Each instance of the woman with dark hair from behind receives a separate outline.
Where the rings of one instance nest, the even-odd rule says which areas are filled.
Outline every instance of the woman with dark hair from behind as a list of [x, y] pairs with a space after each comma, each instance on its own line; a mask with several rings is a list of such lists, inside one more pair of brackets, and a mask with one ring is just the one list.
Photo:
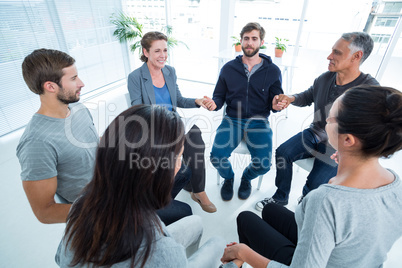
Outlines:
[[[202, 233], [201, 219], [197, 216], [186, 217], [166, 227], [155, 211], [168, 205], [171, 200], [170, 191], [173, 185], [174, 177], [180, 168], [184, 137], [184, 127], [180, 117], [160, 106], [136, 105], [121, 113], [109, 126], [104, 133], [97, 151], [94, 176], [72, 207], [67, 220], [65, 235], [58, 249], [56, 260], [60, 267], [156, 267], [200, 267], [217, 264], [224, 245], [219, 238], [211, 239], [187, 260], [185, 246], [198, 246]], [[210, 259], [204, 260], [204, 254], [209, 254]]]
[[392, 246], [402, 235], [402, 186], [399, 176], [393, 171], [382, 167], [379, 162], [379, 158], [383, 157], [387, 158], [402, 148], [402, 93], [394, 88], [361, 85], [348, 90], [335, 101], [328, 115], [326, 129], [330, 143], [338, 152], [334, 158], [339, 162], [338, 173], [329, 182], [310, 192], [297, 207], [294, 213], [283, 207], [275, 204], [270, 204], [264, 207], [261, 218], [251, 212], [242, 212], [237, 219], [240, 244], [234, 242], [228, 245], [221, 260], [228, 263], [224, 267], [239, 267], [245, 261], [255, 268], [264, 267], [328, 267], [332, 268], [347, 267], [382, 267]]

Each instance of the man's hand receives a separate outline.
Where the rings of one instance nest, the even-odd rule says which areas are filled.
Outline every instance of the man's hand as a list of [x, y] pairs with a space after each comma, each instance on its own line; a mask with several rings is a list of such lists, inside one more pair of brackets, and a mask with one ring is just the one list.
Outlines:
[[272, 101], [272, 108], [275, 110], [279, 111], [284, 109], [288, 107], [295, 99], [295, 97], [293, 96], [289, 96], [282, 94], [275, 96]]

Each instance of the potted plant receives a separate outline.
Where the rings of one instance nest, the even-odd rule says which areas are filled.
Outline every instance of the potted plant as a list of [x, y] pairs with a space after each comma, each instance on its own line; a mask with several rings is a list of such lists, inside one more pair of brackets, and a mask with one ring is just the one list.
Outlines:
[[134, 53], [136, 49], [141, 46], [140, 42], [142, 38], [143, 32], [142, 34], [143, 25], [138, 22], [136, 18], [131, 17], [127, 15], [122, 12], [117, 13], [119, 14], [113, 14], [111, 17], [111, 23], [117, 27], [113, 33], [121, 43], [124, 42], [134, 42], [130, 46], [130, 50]]
[[[141, 47], [141, 41], [143, 34], [143, 25], [138, 22], [136, 18], [131, 17], [127, 15], [122, 12], [117, 13], [119, 14], [113, 14], [111, 17], [111, 23], [115, 25], [117, 29], [113, 33], [117, 38], [120, 42], [134, 42], [130, 46], [130, 51], [134, 53], [136, 49]], [[167, 37], [168, 41], [167, 40], [168, 51], [173, 48], [182, 43], [188, 49], [189, 49], [187, 45], [183, 42], [178, 40], [172, 36], [173, 27], [168, 25], [168, 26], [163, 27], [161, 31], [165, 33]], [[141, 53], [141, 49], [139, 52]]]
[[263, 45], [259, 48], [260, 50], [260, 52], [266, 54], [266, 49], [268, 48], [264, 45]]
[[241, 50], [241, 42], [239, 38], [235, 36], [231, 36], [231, 37], [234, 41], [233, 45], [231, 45], [235, 47], [235, 51], [237, 52], [241, 52], [242, 48]]
[[275, 42], [275, 57], [282, 57], [284, 51], [285, 53], [287, 45], [286, 47], [285, 41], [286, 42], [290, 40], [287, 39], [284, 39], [276, 37], [275, 36], [276, 41]]

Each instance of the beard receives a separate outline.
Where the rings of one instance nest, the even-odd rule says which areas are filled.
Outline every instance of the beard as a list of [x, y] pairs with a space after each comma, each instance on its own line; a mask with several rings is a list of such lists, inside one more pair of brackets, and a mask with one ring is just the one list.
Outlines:
[[65, 89], [60, 86], [60, 90], [57, 96], [57, 99], [64, 104], [68, 104], [78, 102], [80, 99], [80, 97], [75, 94], [79, 91], [75, 91], [74, 93], [67, 93]]
[[259, 47], [258, 47], [254, 50], [250, 51], [252, 52], [247, 52], [243, 46], [242, 48], [243, 52], [245, 56], [249, 57], [253, 57], [255, 55], [259, 52]]

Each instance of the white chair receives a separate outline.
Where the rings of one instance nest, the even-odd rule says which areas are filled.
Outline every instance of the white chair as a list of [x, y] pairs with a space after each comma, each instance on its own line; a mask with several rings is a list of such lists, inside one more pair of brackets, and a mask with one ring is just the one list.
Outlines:
[[312, 158], [308, 158], [295, 161], [294, 163], [300, 167], [308, 172], [310, 172], [312, 169], [314, 162], [315, 158], [313, 156]]
[[[247, 145], [244, 139], [240, 142], [240, 143], [235, 149], [232, 153], [243, 154], [249, 155], [250, 153], [247, 147]], [[257, 190], [259, 190], [261, 185], [262, 181], [264, 175], [260, 175], [259, 178], [258, 187], [257, 185]], [[219, 186], [220, 182], [220, 176], [218, 170], [217, 172], [217, 183]]]

